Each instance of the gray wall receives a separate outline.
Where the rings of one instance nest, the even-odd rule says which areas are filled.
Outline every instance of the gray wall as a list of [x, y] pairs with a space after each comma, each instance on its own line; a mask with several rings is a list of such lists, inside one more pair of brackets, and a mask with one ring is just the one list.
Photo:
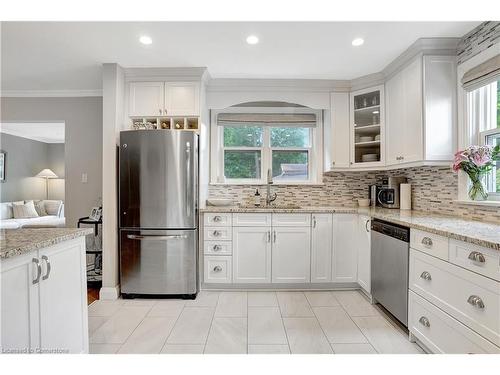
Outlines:
[[[65, 122], [65, 212], [67, 220], [67, 226], [75, 226], [78, 218], [89, 214], [91, 209], [102, 194], [102, 97], [24, 98], [10, 98], [2, 97], [0, 122]], [[81, 180], [82, 173], [88, 173], [88, 182], [84, 184]]]

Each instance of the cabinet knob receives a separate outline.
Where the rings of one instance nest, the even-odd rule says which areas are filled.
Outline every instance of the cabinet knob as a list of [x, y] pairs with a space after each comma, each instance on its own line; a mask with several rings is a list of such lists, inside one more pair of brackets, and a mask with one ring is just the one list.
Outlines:
[[420, 278], [425, 279], [423, 280], [431, 281], [432, 279], [431, 274], [429, 272], [425, 271], [421, 273]]
[[220, 272], [222, 271], [222, 267], [220, 266], [215, 266], [213, 269], [214, 272]]
[[220, 231], [216, 230], [213, 231], [213, 236], [217, 237], [221, 235]]
[[467, 302], [473, 306], [477, 308], [482, 309], [485, 307], [483, 300], [478, 296], [474, 295], [472, 295], [468, 298]]
[[429, 247], [433, 245], [433, 243], [432, 239], [428, 237], [424, 237], [421, 242], [423, 245], [428, 246], [429, 246]]
[[163, 113], [162, 109], [159, 109], [159, 114], [162, 115]]
[[219, 222], [223, 219], [219, 216], [214, 216], [213, 219], [214, 222]]
[[428, 318], [424, 316], [422, 316], [421, 318], [420, 316], [419, 323], [428, 328], [430, 327], [430, 322]]
[[485, 261], [486, 261], [484, 256], [481, 252], [473, 251], [469, 254], [468, 259], [480, 263], [485, 263]]
[[219, 245], [214, 245], [213, 247], [213, 251], [214, 251], [216, 252], [221, 250], [221, 246]]

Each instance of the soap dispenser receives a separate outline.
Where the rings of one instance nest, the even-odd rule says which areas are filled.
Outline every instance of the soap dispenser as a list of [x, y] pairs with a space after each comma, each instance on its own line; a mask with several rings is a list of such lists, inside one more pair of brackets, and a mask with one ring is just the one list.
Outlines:
[[254, 196], [254, 203], [255, 207], [259, 207], [261, 204], [261, 196], [258, 189], [257, 188]]

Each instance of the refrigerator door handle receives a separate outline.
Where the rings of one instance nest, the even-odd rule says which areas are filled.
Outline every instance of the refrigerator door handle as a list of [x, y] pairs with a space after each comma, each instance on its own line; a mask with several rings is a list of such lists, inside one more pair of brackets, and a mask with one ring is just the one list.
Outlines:
[[185, 235], [138, 235], [131, 234], [127, 235], [128, 240], [129, 239], [136, 240], [145, 240], [162, 241], [176, 239], [185, 239], [189, 236]]
[[189, 217], [191, 214], [191, 199], [192, 201], [191, 193], [192, 189], [191, 184], [191, 146], [190, 142], [186, 142], [186, 170], [187, 176], [185, 192], [186, 192], [186, 215]]

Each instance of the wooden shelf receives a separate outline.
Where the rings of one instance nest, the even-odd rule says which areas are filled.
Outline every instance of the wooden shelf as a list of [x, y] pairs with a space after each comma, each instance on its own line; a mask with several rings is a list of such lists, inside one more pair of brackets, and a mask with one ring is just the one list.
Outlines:
[[380, 144], [380, 140], [376, 140], [378, 141], [361, 142], [355, 143], [355, 147], [358, 148], [363, 148], [368, 147], [379, 146]]

